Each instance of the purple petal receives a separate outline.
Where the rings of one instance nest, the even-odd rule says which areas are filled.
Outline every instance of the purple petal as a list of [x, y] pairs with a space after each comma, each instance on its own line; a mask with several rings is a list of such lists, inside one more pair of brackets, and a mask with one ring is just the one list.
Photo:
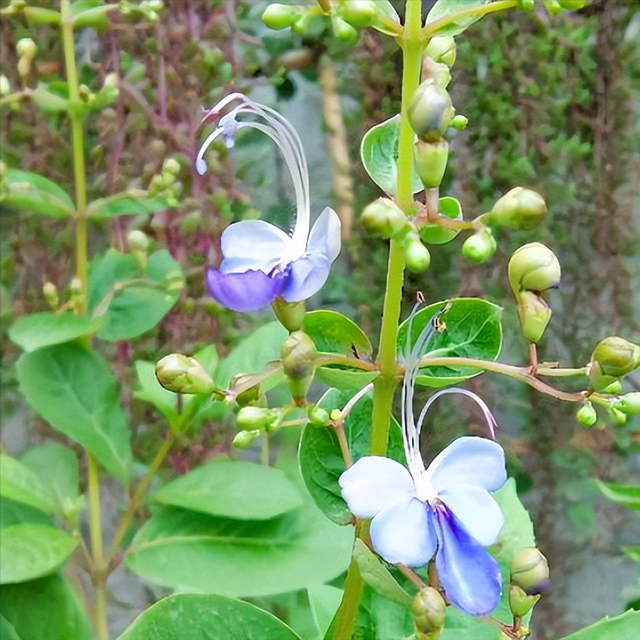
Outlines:
[[415, 487], [412, 479], [407, 469], [397, 462], [388, 458], [376, 456], [368, 456], [360, 459], [352, 466], [340, 475], [339, 482], [343, 497], [353, 514], [361, 518], [371, 518], [383, 510], [399, 502], [407, 502], [415, 496]]
[[410, 567], [418, 567], [423, 566], [432, 558], [437, 546], [437, 539], [433, 524], [433, 510], [429, 505], [413, 497], [410, 501], [400, 502], [382, 511], [372, 519], [370, 530], [371, 541], [376, 552], [388, 562], [393, 563], [400, 563]]
[[283, 276], [280, 272], [270, 276], [260, 271], [251, 270], [241, 273], [225, 273], [209, 268], [205, 275], [206, 283], [213, 298], [222, 305], [231, 310], [245, 312], [254, 311], [268, 306], [280, 293], [283, 283]]
[[331, 264], [324, 256], [314, 255], [306, 255], [290, 263], [287, 268], [286, 282], [282, 292], [283, 298], [288, 302], [296, 302], [307, 299], [319, 291], [326, 281], [328, 277]]
[[457, 439], [442, 451], [429, 466], [425, 473], [425, 477], [433, 486], [437, 492], [461, 484], [481, 487], [489, 491], [494, 491], [501, 487], [506, 481], [506, 473], [504, 452], [501, 446], [495, 442], [481, 437], [468, 436]]
[[224, 259], [219, 269], [225, 273], [237, 273], [252, 270], [260, 270], [266, 273], [271, 272], [274, 267], [278, 265], [285, 254], [291, 241], [290, 237], [280, 229], [271, 224], [261, 220], [248, 220], [231, 224], [224, 231], [221, 238], [221, 249]]
[[313, 226], [309, 235], [307, 246], [307, 252], [310, 254], [324, 255], [330, 263], [334, 261], [340, 253], [341, 245], [341, 225], [339, 217], [333, 209], [326, 207], [317, 219]]
[[436, 566], [440, 581], [450, 602], [467, 613], [475, 616], [486, 615], [492, 612], [500, 602], [502, 590], [502, 581], [498, 563], [483, 546], [471, 537], [453, 514], [445, 506], [440, 506], [435, 509], [435, 523], [438, 539], [438, 550], [436, 554]]

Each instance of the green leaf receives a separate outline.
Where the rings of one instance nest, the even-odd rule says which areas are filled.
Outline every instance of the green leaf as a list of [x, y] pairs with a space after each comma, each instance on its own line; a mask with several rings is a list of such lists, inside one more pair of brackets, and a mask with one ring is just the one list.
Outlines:
[[[400, 127], [400, 116], [399, 114], [375, 126], [364, 135], [361, 145], [360, 152], [362, 162], [371, 179], [385, 192], [392, 195], [396, 193], [398, 169], [397, 164]], [[418, 175], [413, 168], [411, 181], [412, 193], [421, 192], [424, 188]]]
[[413, 614], [405, 607], [397, 604], [379, 595], [370, 587], [366, 585], [355, 622], [353, 638], [361, 638], [383, 640], [393, 639], [399, 640], [411, 638], [414, 631], [413, 624]]
[[[344, 526], [352, 521], [352, 516], [341, 494], [338, 482], [339, 477], [345, 469], [345, 465], [335, 430], [331, 427], [320, 427], [309, 424], [303, 430], [298, 456], [302, 477], [315, 502], [330, 520]], [[372, 400], [370, 396], [365, 396], [353, 408], [344, 425], [345, 433], [354, 462], [364, 455], [369, 455]], [[392, 418], [389, 436], [388, 456], [405, 464], [401, 430], [397, 422]], [[330, 389], [317, 404], [328, 411], [344, 408], [352, 394]]]
[[640, 627], [640, 611], [630, 610], [614, 618], [607, 617], [583, 629], [563, 638], [563, 640], [637, 640]]
[[299, 636], [291, 629], [271, 614], [248, 603], [217, 595], [178, 594], [161, 600], [142, 613], [117, 640], [208, 640], [298, 640]]
[[21, 316], [9, 330], [9, 338], [25, 351], [30, 352], [48, 346], [64, 343], [89, 334], [96, 330], [96, 322], [91, 322], [89, 318], [69, 312], [58, 313], [50, 312], [42, 312]]
[[148, 196], [148, 192], [141, 190], [131, 190], [105, 198], [94, 200], [88, 208], [88, 215], [100, 218], [111, 218], [124, 215], [137, 215], [154, 213], [160, 211], [170, 208], [165, 198], [153, 198]]
[[48, 485], [42, 482], [38, 476], [22, 463], [15, 459], [5, 455], [0, 455], [0, 497], [22, 503], [40, 510], [46, 513], [53, 513], [56, 509], [56, 503]]
[[97, 334], [101, 339], [110, 341], [127, 340], [134, 338], [153, 328], [173, 306], [177, 300], [183, 281], [180, 266], [165, 249], [158, 251], [149, 256], [144, 274], [140, 272], [133, 255], [121, 253], [111, 248], [106, 254], [92, 261], [89, 271], [89, 308], [94, 317], [101, 319], [101, 324]]
[[38, 174], [15, 169], [8, 169], [1, 185], [1, 192], [0, 203], [20, 209], [25, 209], [34, 213], [47, 215], [57, 218], [64, 218], [70, 216], [76, 210], [73, 202], [64, 190], [54, 182]]
[[307, 589], [312, 618], [319, 633], [319, 637], [323, 638], [337, 610], [342, 599], [343, 591], [335, 587], [328, 585], [321, 584], [311, 586]]
[[0, 556], [2, 560], [2, 571], [0, 577], [0, 584], [24, 582], [38, 578], [54, 572], [67, 560], [79, 542], [72, 536], [52, 526], [37, 524], [26, 523], [11, 526], [3, 529], [0, 539]]
[[16, 631], [14, 626], [9, 622], [0, 614], [0, 640], [21, 640]]
[[319, 352], [336, 353], [369, 361], [373, 352], [373, 348], [367, 336], [358, 325], [342, 314], [335, 311], [319, 310], [306, 313], [301, 329], [312, 338]]
[[49, 83], [39, 82], [36, 88], [31, 95], [32, 102], [44, 113], [64, 113], [68, 111], [69, 105], [69, 95], [67, 83], [54, 81]]
[[336, 366], [325, 366], [323, 367], [318, 367], [315, 372], [315, 379], [331, 387], [337, 388], [354, 394], [379, 376], [379, 372], [375, 371], [370, 372], [342, 369]]
[[399, 605], [410, 609], [413, 599], [398, 583], [387, 569], [383, 566], [382, 562], [367, 546], [361, 539], [356, 539], [354, 547], [353, 556], [360, 570], [361, 575], [365, 583], [369, 585], [375, 592], [389, 600]]
[[299, 493], [283, 472], [277, 469], [244, 461], [236, 461], [221, 459], [202, 466], [174, 480], [163, 487], [153, 495], [154, 500], [163, 504], [221, 517], [251, 520], [262, 520], [279, 516], [300, 506], [301, 500]]
[[109, 10], [109, 5], [100, 0], [77, 0], [71, 4], [71, 13], [73, 17], [73, 25], [75, 29], [90, 27], [100, 31], [108, 28], [109, 24], [107, 13]]
[[467, 10], [476, 8], [491, 2], [491, 0], [438, 0], [429, 13], [426, 19], [425, 26], [429, 27], [433, 25], [437, 22], [444, 21], [442, 25], [438, 27], [430, 33], [430, 37], [437, 36], [455, 36], [460, 34], [482, 17], [482, 15], [464, 15]]
[[609, 499], [628, 508], [640, 511], [640, 486], [626, 485], [611, 483], [606, 483], [596, 480], [597, 485], [605, 496]]
[[[459, 298], [448, 301], [438, 302], [422, 309], [413, 316], [413, 320], [408, 319], [401, 324], [398, 333], [398, 353], [404, 353], [408, 329], [410, 322], [412, 327], [412, 344], [416, 341], [421, 331], [436, 313], [449, 304], [449, 308], [438, 318], [442, 331], [437, 331], [427, 344], [423, 356], [434, 357], [461, 357], [488, 360], [495, 360], [498, 356], [501, 348], [502, 336], [501, 319], [502, 309], [496, 305], [481, 299], [471, 298]], [[458, 366], [428, 366], [420, 369], [420, 373], [417, 379], [418, 384], [431, 387], [443, 387], [459, 383], [482, 372], [477, 368]]]
[[19, 584], [3, 585], [0, 589], [0, 611], [3, 617], [11, 623], [22, 640], [90, 640], [92, 636], [90, 625], [77, 593], [71, 584], [59, 572], [48, 576]]
[[[144, 361], [136, 361], [135, 366], [140, 388], [134, 392], [134, 397], [147, 402], [153, 405], [166, 417], [170, 424], [174, 424], [178, 417], [177, 406], [177, 402], [178, 394], [172, 392], [167, 390], [160, 385], [155, 374], [155, 363]], [[189, 400], [188, 396], [183, 400]]]
[[26, 523], [32, 523], [50, 525], [52, 524], [51, 517], [47, 516], [44, 512], [24, 504], [12, 500], [4, 497], [0, 502], [0, 529], [4, 529], [17, 524]]
[[231, 520], [168, 507], [155, 514], [137, 533], [125, 562], [130, 569], [146, 579], [169, 587], [198, 592], [216, 593], [233, 597], [257, 597], [297, 590], [333, 579], [345, 570], [349, 561], [353, 540], [353, 529], [338, 527], [329, 521], [308, 501], [303, 507], [278, 517], [260, 521]]
[[124, 485], [128, 484], [131, 462], [128, 427], [119, 402], [119, 389], [105, 362], [98, 354], [89, 351], [78, 344], [69, 343], [45, 348], [21, 356], [16, 366], [21, 391], [31, 406], [54, 427], [81, 445]]

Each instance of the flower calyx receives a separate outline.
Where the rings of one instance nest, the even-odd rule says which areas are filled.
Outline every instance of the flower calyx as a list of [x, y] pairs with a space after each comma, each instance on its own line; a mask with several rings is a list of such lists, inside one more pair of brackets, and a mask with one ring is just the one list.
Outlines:
[[546, 557], [535, 547], [520, 549], [513, 557], [510, 567], [511, 583], [521, 588], [526, 595], [532, 596], [544, 593], [549, 587], [550, 583], [549, 576], [549, 569]]
[[426, 80], [418, 87], [411, 100], [408, 111], [409, 121], [418, 138], [426, 142], [437, 142], [445, 135], [455, 114], [449, 94], [443, 87], [438, 86], [432, 78]]
[[444, 625], [446, 613], [446, 602], [440, 593], [434, 587], [428, 586], [421, 589], [414, 597], [412, 603], [412, 608], [413, 618], [416, 640], [437, 640], [441, 634]]
[[593, 352], [588, 367], [588, 375], [591, 388], [597, 391], [601, 391], [629, 373], [640, 367], [640, 346], [619, 337], [607, 337], [597, 344]]
[[364, 228], [370, 235], [384, 239], [401, 239], [407, 231], [412, 228], [412, 224], [394, 200], [384, 197], [380, 197], [369, 204], [365, 207], [360, 217], [361, 223]]
[[288, 379], [289, 387], [294, 403], [298, 406], [306, 406], [306, 395], [314, 376], [318, 352], [314, 342], [307, 334], [301, 331], [293, 331], [285, 340], [281, 348], [281, 359], [284, 372]]

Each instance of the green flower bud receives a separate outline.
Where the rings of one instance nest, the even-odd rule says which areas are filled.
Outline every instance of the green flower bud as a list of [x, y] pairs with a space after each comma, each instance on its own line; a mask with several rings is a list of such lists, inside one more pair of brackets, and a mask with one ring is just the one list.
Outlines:
[[150, 241], [149, 237], [143, 232], [139, 230], [131, 230], [127, 236], [127, 240], [129, 248], [132, 252], [138, 251], [145, 253], [149, 250]]
[[543, 220], [547, 211], [547, 207], [544, 198], [534, 191], [520, 187], [516, 187], [510, 191], [497, 201], [487, 218], [490, 223], [515, 229], [532, 229], [539, 225]]
[[179, 174], [181, 169], [180, 164], [176, 159], [172, 158], [168, 158], [163, 162], [162, 172], [167, 173], [175, 177]]
[[246, 430], [240, 431], [235, 435], [233, 439], [232, 444], [235, 448], [242, 449], [248, 449], [252, 445], [256, 438], [260, 435], [261, 431], [257, 429], [253, 430]]
[[640, 414], [640, 392], [633, 392], [622, 396], [619, 400], [619, 404], [617, 408], [622, 412], [628, 415], [633, 415]]
[[304, 301], [292, 303], [286, 301], [281, 297], [277, 297], [271, 305], [278, 320], [289, 332], [298, 331], [301, 327], [306, 313]]
[[358, 31], [348, 23], [338, 16], [332, 16], [331, 22], [334, 34], [338, 40], [351, 43], [357, 41], [358, 37]]
[[622, 384], [619, 380], [615, 380], [615, 381], [611, 383], [601, 390], [601, 393], [605, 394], [614, 395], [618, 395], [622, 390]]
[[3, 97], [11, 93], [11, 87], [10, 82], [6, 76], [3, 73], [0, 77], [0, 97]]
[[349, 0], [349, 2], [344, 2], [339, 5], [339, 14], [341, 18], [355, 28], [359, 28], [371, 26], [375, 21], [378, 15], [378, 10], [375, 4], [372, 0]]
[[467, 117], [461, 114], [457, 114], [451, 121], [450, 128], [459, 131], [466, 129], [469, 121]]
[[517, 7], [519, 10], [528, 11], [528, 12], [533, 11], [533, 10], [535, 6], [535, 0], [517, 0]]
[[276, 421], [278, 417], [276, 413], [270, 409], [251, 406], [246, 406], [241, 408], [236, 417], [238, 427], [243, 430], [249, 430], [268, 431]]
[[192, 394], [212, 394], [217, 388], [210, 375], [196, 359], [182, 354], [175, 353], [166, 356], [157, 362], [155, 372], [158, 382], [166, 389], [175, 393]]
[[428, 79], [418, 87], [411, 100], [408, 111], [409, 122], [419, 138], [427, 142], [437, 142], [447, 131], [455, 113], [449, 94], [444, 88], [438, 87], [432, 79]]
[[451, 73], [449, 67], [443, 63], [434, 61], [431, 57], [424, 57], [422, 65], [422, 76], [425, 81], [430, 80], [438, 87], [445, 89], [451, 83]]
[[58, 290], [55, 284], [51, 282], [46, 282], [43, 286], [43, 294], [46, 301], [49, 306], [52, 310], [56, 310], [59, 305], [59, 295]]
[[419, 273], [426, 271], [430, 264], [430, 254], [428, 250], [420, 241], [418, 234], [413, 232], [406, 235], [403, 243], [404, 255], [407, 268], [412, 272]]
[[584, 8], [589, 2], [589, 0], [558, 0], [558, 4], [565, 10], [578, 10]]
[[[425, 242], [431, 244], [446, 244], [455, 238], [458, 234], [460, 230], [447, 227], [437, 223], [427, 223], [419, 229], [420, 238]], [[440, 215], [445, 216], [453, 220], [462, 221], [463, 218], [461, 204], [456, 198], [446, 196], [439, 199], [438, 206]]]
[[241, 392], [237, 392], [236, 389], [243, 386], [250, 380], [255, 377], [244, 373], [237, 373], [232, 379], [229, 385], [229, 389], [236, 402], [241, 408], [250, 405], [255, 405], [261, 400], [260, 392], [260, 388], [259, 384], [255, 384]]
[[562, 8], [558, 0], [544, 0], [544, 3], [548, 11], [552, 16], [556, 15], [562, 11]]
[[516, 250], [509, 261], [508, 270], [508, 277], [515, 295], [522, 291], [531, 291], [543, 294], [550, 289], [559, 286], [561, 271], [561, 267], [554, 253], [543, 244], [536, 242], [525, 245]]
[[511, 573], [511, 583], [518, 586], [528, 595], [535, 595], [543, 593], [549, 586], [549, 571], [547, 559], [537, 548], [525, 548], [517, 552], [514, 556], [512, 560], [510, 569]]
[[634, 344], [624, 339], [617, 337], [607, 337], [600, 342], [594, 350], [591, 359], [591, 368], [597, 363], [599, 366], [599, 373], [605, 376], [620, 378], [631, 372], [640, 366], [640, 346]]
[[410, 222], [404, 213], [394, 201], [388, 198], [381, 197], [366, 206], [361, 215], [360, 219], [363, 226], [368, 233], [374, 236], [386, 239], [401, 237], [410, 226]]
[[295, 331], [285, 340], [281, 348], [281, 357], [284, 372], [288, 378], [290, 392], [296, 404], [303, 407], [306, 402], [306, 394], [312, 381], [315, 369], [315, 361], [317, 357], [317, 349], [312, 339], [302, 331]]
[[521, 618], [527, 614], [537, 602], [540, 598], [540, 595], [527, 595], [523, 589], [515, 584], [511, 584], [509, 592], [509, 605], [511, 611], [515, 617]]
[[517, 296], [517, 311], [521, 326], [522, 333], [526, 340], [533, 344], [537, 344], [542, 337], [552, 315], [552, 311], [544, 299], [535, 292], [529, 291], [522, 291]]
[[275, 3], [267, 7], [262, 16], [263, 23], [269, 28], [275, 30], [281, 30], [291, 26], [297, 22], [302, 16], [302, 11], [300, 7]]
[[448, 67], [452, 67], [456, 59], [456, 45], [454, 37], [450, 36], [438, 36], [432, 38], [426, 48], [425, 54], [437, 62], [446, 64]]
[[495, 253], [497, 248], [497, 244], [491, 230], [487, 227], [482, 227], [474, 234], [465, 240], [462, 247], [462, 253], [465, 258], [471, 262], [477, 264], [482, 264], [488, 261]]
[[435, 188], [439, 186], [442, 181], [447, 165], [449, 144], [444, 140], [432, 143], [418, 140], [414, 145], [413, 152], [415, 168], [423, 184], [426, 189]]
[[610, 406], [609, 410], [612, 420], [616, 426], [624, 426], [627, 421], [627, 415], [618, 409]]
[[416, 634], [416, 640], [435, 640], [439, 637], [444, 625], [446, 610], [446, 604], [443, 598], [437, 590], [432, 587], [428, 586], [420, 590], [413, 599], [412, 604], [412, 608], [414, 627]]
[[586, 427], [592, 427], [596, 423], [597, 419], [597, 415], [596, 411], [591, 402], [586, 402], [578, 411], [576, 414], [576, 418], [578, 423]]
[[313, 425], [320, 426], [326, 426], [330, 420], [330, 416], [329, 412], [322, 408], [317, 406], [312, 406], [308, 407], [307, 413], [309, 420]]
[[30, 38], [22, 38], [16, 42], [16, 52], [19, 57], [26, 59], [30, 61], [34, 58], [37, 53], [37, 46], [35, 42]]

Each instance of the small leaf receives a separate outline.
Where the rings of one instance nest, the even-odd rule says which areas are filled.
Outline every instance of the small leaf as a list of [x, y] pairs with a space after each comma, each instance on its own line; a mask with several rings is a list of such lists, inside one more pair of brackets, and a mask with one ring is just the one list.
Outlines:
[[0, 637], [3, 640], [21, 640], [16, 631], [14, 626], [4, 618], [4, 616], [0, 615]]
[[596, 480], [597, 485], [605, 496], [609, 499], [628, 508], [640, 511], [640, 486], [626, 485], [611, 483], [606, 483]]
[[131, 190], [108, 197], [99, 199], [92, 202], [88, 209], [88, 215], [101, 218], [110, 218], [125, 215], [137, 215], [153, 213], [170, 208], [165, 198], [153, 198], [148, 196], [148, 192], [141, 190]]
[[[143, 361], [136, 361], [135, 366], [140, 388], [134, 392], [134, 397], [149, 403], [153, 405], [166, 417], [170, 424], [174, 424], [178, 417], [177, 404], [178, 394], [164, 389], [159, 383], [155, 374], [155, 363]], [[189, 402], [190, 398], [188, 396], [183, 399]]]
[[44, 347], [64, 343], [89, 334], [96, 330], [96, 323], [84, 316], [79, 316], [70, 312], [57, 313], [51, 312], [44, 312], [21, 316], [9, 330], [9, 338], [26, 352], [31, 352]]
[[15, 169], [8, 169], [2, 183], [0, 203], [20, 209], [25, 209], [34, 213], [47, 215], [57, 218], [63, 218], [71, 216], [75, 210], [73, 202], [64, 190], [54, 182], [38, 174]]
[[52, 526], [26, 523], [14, 525], [3, 529], [0, 539], [0, 557], [2, 557], [2, 572], [0, 576], [0, 584], [24, 582], [38, 578], [54, 572], [68, 559], [78, 543], [74, 537]]
[[319, 637], [323, 638], [337, 610], [342, 599], [343, 591], [333, 586], [321, 584], [311, 586], [307, 589], [312, 617], [319, 632]]
[[342, 314], [334, 311], [320, 310], [306, 313], [302, 327], [302, 330], [312, 338], [319, 352], [337, 353], [352, 357], [370, 360], [373, 350], [371, 343], [366, 335], [358, 325]]
[[469, 10], [479, 7], [485, 4], [489, 4], [492, 0], [438, 0], [429, 13], [426, 19], [425, 26], [430, 28], [437, 22], [442, 22], [442, 24], [429, 33], [429, 37], [438, 36], [455, 36], [460, 34], [482, 17], [481, 15], [469, 15], [464, 13]]
[[637, 640], [640, 627], [640, 611], [629, 610], [621, 615], [613, 618], [606, 617], [596, 623], [563, 638], [563, 640]]
[[[399, 114], [375, 126], [366, 133], [362, 141], [360, 151], [361, 159], [366, 170], [373, 181], [385, 192], [392, 195], [396, 193], [398, 170], [397, 164], [398, 158], [398, 149], [400, 130], [400, 116]], [[416, 171], [412, 169], [411, 183], [412, 187], [412, 193], [417, 193], [425, 189]]]
[[56, 503], [48, 485], [41, 482], [40, 478], [22, 463], [15, 459], [5, 455], [0, 455], [0, 497], [22, 503], [40, 510], [46, 513], [53, 513], [56, 509]]
[[30, 96], [34, 104], [45, 113], [62, 113], [67, 111], [69, 107], [69, 98], [68, 87], [66, 83], [56, 82], [45, 83], [39, 82], [36, 88]]
[[315, 372], [315, 379], [331, 387], [338, 388], [344, 391], [355, 393], [377, 378], [380, 372], [375, 371], [364, 371], [348, 370], [336, 367], [327, 367], [318, 367]]

